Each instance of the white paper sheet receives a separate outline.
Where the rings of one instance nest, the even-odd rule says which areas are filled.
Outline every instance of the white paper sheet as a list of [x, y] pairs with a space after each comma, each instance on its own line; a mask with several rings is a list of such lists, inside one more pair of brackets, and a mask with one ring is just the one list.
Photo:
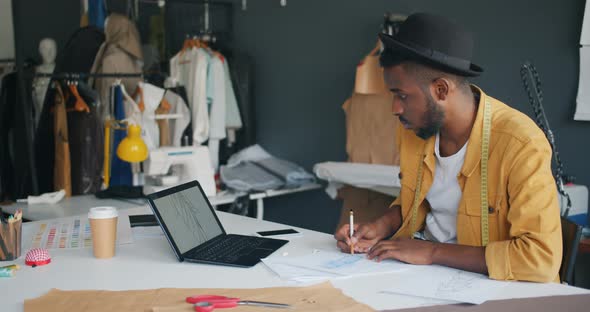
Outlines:
[[262, 259], [262, 261], [268, 268], [270, 270], [280, 277], [281, 279], [289, 281], [296, 284], [312, 284], [336, 278], [341, 277], [340, 275], [324, 272], [312, 270], [281, 263], [278, 261], [273, 260], [266, 258], [268, 259]]
[[409, 273], [402, 273], [399, 278], [392, 281], [392, 286], [382, 292], [400, 294], [437, 299], [477, 304], [497, 298], [501, 293], [503, 288], [511, 283], [492, 280], [485, 275], [449, 268], [437, 266], [423, 266]]
[[282, 278], [295, 281], [324, 280], [338, 278], [350, 277], [362, 275], [402, 272], [414, 267], [414, 266], [391, 260], [387, 260], [379, 263], [367, 259], [365, 254], [359, 254], [351, 255], [335, 251], [327, 251], [317, 250], [312, 253], [307, 255], [295, 257], [273, 257], [262, 260], [268, 267]]
[[[23, 247], [54, 249], [75, 249], [92, 247], [92, 239], [91, 235], [90, 224], [86, 216], [77, 216], [71, 217], [41, 221], [36, 224], [33, 233], [32, 239], [29, 246]], [[118, 218], [117, 233], [117, 245], [134, 243], [128, 216], [124, 214], [120, 214]]]

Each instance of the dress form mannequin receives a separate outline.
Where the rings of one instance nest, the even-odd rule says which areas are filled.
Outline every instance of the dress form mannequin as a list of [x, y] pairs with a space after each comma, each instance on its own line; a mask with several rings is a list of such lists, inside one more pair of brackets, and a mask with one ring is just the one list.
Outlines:
[[383, 77], [383, 70], [379, 63], [379, 56], [380, 42], [378, 42], [376, 47], [361, 61], [357, 67], [355, 82], [355, 93], [366, 94], [378, 94], [387, 93], [388, 91], [385, 85]]
[[[42, 60], [42, 64], [36, 67], [36, 73], [53, 73], [55, 66], [55, 62], [57, 51], [57, 46], [55, 40], [48, 38], [43, 38], [39, 44], [39, 50]], [[33, 82], [33, 98], [35, 109], [36, 122], [38, 122], [43, 105], [46, 92], [51, 79], [48, 77], [36, 77]]]

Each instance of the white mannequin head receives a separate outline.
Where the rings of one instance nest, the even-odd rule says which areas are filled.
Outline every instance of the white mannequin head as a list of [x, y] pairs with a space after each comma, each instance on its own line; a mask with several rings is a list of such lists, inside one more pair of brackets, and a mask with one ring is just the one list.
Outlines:
[[55, 63], [56, 56], [57, 52], [57, 46], [55, 40], [54, 40], [50, 38], [45, 38], [40, 41], [39, 46], [39, 52], [41, 56], [44, 65], [45, 64], [51, 64]]

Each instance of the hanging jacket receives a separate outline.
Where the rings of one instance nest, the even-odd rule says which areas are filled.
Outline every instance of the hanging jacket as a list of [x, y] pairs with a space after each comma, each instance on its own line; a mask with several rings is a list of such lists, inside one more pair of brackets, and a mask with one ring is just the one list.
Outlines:
[[[49, 192], [53, 190], [53, 171], [54, 155], [53, 116], [50, 111], [54, 105], [55, 95], [55, 88], [51, 87], [52, 82], [47, 92], [35, 134], [35, 163], [39, 192], [44, 193]], [[105, 37], [102, 31], [94, 27], [84, 27], [75, 31], [70, 37], [68, 41], [57, 57], [55, 72], [58, 73], [67, 72], [88, 73], [90, 70], [99, 48], [103, 42]], [[102, 157], [102, 148], [95, 152]]]
[[[14, 200], [25, 197], [32, 192], [32, 171], [31, 163], [33, 159], [33, 153], [26, 137], [31, 134], [34, 122], [32, 112], [27, 110], [27, 101], [20, 96], [21, 85], [16, 72], [5, 75], [2, 79], [0, 87], [0, 201], [5, 199], [10, 200]], [[28, 98], [28, 103], [32, 103], [32, 99]], [[27, 130], [29, 124], [31, 128]], [[28, 91], [27, 95], [32, 94]]]
[[65, 98], [60, 86], [57, 87], [53, 116], [54, 115], [55, 158], [54, 167], [54, 191], [65, 190], [67, 198], [71, 196], [71, 168], [69, 142], [68, 131], [66, 107], [65, 106]]
[[102, 179], [103, 149], [104, 131], [103, 125], [98, 115], [97, 109], [100, 105], [97, 92], [93, 90], [84, 83], [79, 83], [77, 87], [79, 93], [90, 109], [90, 112], [69, 111], [67, 115], [68, 131], [70, 146], [71, 171], [72, 189], [72, 195], [93, 194], [100, 190]]
[[[141, 74], [143, 57], [141, 47], [139, 34], [136, 27], [127, 17], [117, 14], [111, 14], [107, 20], [105, 30], [106, 41], [101, 45], [91, 70], [92, 73], [114, 73]], [[132, 94], [136, 90], [137, 84], [141, 81], [141, 77], [104, 77], [106, 78], [90, 79], [89, 84], [95, 88], [99, 92], [100, 100], [103, 104], [99, 111], [99, 114], [103, 120], [112, 114], [108, 108], [110, 88], [116, 80], [120, 79], [126, 90]]]

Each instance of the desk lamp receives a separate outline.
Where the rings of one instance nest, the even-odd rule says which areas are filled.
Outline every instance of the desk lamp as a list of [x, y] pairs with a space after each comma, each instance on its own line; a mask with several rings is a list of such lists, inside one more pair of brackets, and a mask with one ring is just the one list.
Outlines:
[[117, 120], [111, 119], [106, 121], [105, 125], [104, 166], [104, 184], [107, 189], [109, 187], [110, 179], [110, 133], [111, 129], [116, 130], [127, 130], [127, 136], [119, 144], [116, 151], [117, 156], [124, 161], [132, 163], [135, 163], [143, 161], [148, 158], [148, 149], [145, 143], [140, 136], [141, 132], [141, 127], [138, 125], [125, 120]]

